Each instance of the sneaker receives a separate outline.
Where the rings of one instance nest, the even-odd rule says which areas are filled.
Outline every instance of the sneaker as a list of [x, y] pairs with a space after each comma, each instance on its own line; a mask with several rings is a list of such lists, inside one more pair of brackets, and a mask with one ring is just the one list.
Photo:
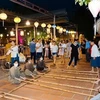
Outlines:
[[77, 66], [74, 66], [75, 69], [77, 69]]

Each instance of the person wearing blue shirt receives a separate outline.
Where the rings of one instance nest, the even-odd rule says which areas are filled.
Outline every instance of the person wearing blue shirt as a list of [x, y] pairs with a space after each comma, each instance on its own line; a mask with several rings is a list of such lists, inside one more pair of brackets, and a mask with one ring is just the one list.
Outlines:
[[30, 49], [31, 58], [32, 60], [34, 56], [34, 64], [36, 64], [36, 44], [34, 40], [33, 38], [29, 45]]

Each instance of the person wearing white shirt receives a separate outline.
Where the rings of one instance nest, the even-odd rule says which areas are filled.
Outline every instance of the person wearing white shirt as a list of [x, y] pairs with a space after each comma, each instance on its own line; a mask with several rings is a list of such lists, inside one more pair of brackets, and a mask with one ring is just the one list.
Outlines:
[[37, 60], [41, 57], [42, 57], [43, 50], [43, 46], [41, 40], [37, 40], [39, 41], [36, 43], [36, 56]]
[[69, 59], [71, 55], [71, 43], [72, 45], [71, 40], [69, 40], [69, 41], [66, 45], [67, 51], [66, 49], [66, 54]]
[[56, 64], [56, 59], [58, 50], [58, 46], [56, 44], [54, 40], [53, 43], [51, 50], [53, 57], [53, 62], [55, 66]]
[[15, 60], [19, 62], [18, 51], [18, 47], [13, 40], [11, 43], [12, 46], [11, 47], [8, 51], [6, 55], [12, 54], [11, 55], [11, 65], [13, 66]]
[[91, 61], [92, 71], [94, 71], [94, 67], [95, 69], [96, 67], [98, 72], [98, 68], [100, 67], [100, 55], [97, 45], [93, 42], [95, 41], [91, 41], [92, 48], [91, 49]]
[[59, 46], [59, 54], [61, 57], [61, 63], [64, 64], [65, 62], [65, 56], [64, 58], [66, 46], [65, 41], [62, 41], [60, 45]]

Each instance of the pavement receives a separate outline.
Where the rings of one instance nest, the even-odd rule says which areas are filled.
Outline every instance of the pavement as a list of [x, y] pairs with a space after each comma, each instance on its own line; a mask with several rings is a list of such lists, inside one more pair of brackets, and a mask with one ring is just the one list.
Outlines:
[[[59, 58], [57, 58], [57, 62], [56, 66], [53, 66], [52, 64], [52, 60], [45, 58], [46, 65], [52, 68], [50, 72], [43, 75], [39, 78], [35, 80], [29, 80], [22, 83], [18, 85], [15, 85], [8, 82], [8, 80], [7, 76], [8, 72], [1, 69], [0, 72], [0, 96], [3, 96], [0, 100], [89, 100], [94, 96], [98, 94], [98, 92], [94, 90], [97, 86], [97, 85], [93, 83], [97, 80], [97, 72], [93, 73], [91, 71], [91, 67], [89, 62], [88, 64], [85, 60], [85, 59], [84, 55], [83, 58], [78, 61], [77, 69], [71, 66], [70, 67], [68, 70], [67, 67], [69, 60], [70, 59], [66, 58], [66, 62], [65, 64], [61, 64], [61, 59]], [[8, 93], [9, 94], [4, 94], [4, 93]]]

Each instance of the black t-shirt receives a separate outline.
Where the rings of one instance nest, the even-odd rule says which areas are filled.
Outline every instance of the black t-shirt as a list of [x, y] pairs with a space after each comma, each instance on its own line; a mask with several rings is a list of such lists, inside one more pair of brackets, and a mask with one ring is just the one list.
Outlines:
[[72, 55], [78, 55], [78, 49], [79, 47], [77, 43], [76, 47], [74, 44], [71, 44], [72, 52], [71, 50]]

